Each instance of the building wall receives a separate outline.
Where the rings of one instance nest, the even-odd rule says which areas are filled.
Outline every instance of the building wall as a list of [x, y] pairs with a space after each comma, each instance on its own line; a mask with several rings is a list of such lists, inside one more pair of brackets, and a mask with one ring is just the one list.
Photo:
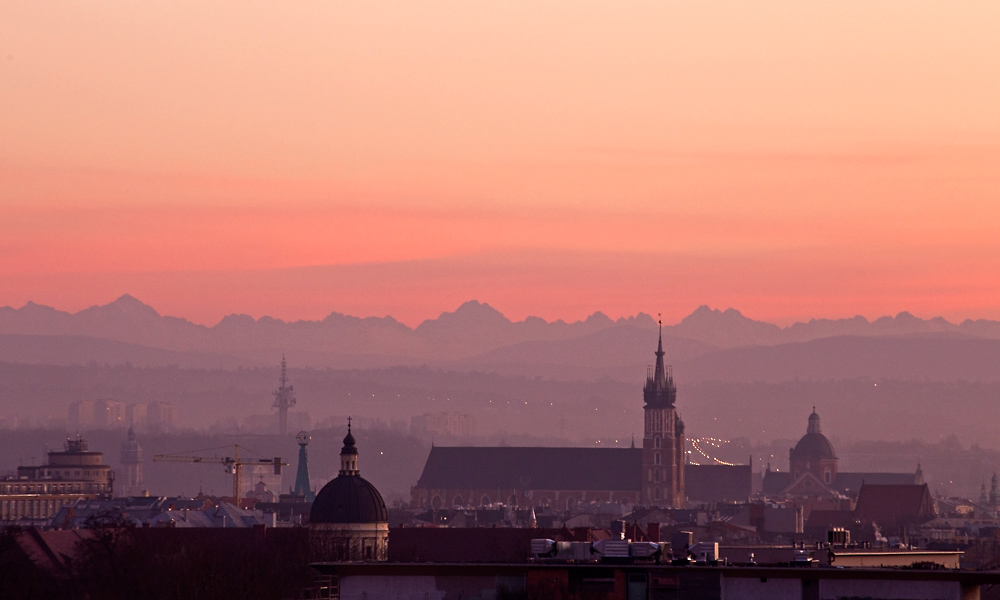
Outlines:
[[800, 600], [805, 597], [803, 593], [803, 580], [795, 579], [771, 578], [766, 577], [752, 578], [731, 578], [727, 577], [722, 579], [722, 598], [727, 599], [752, 600]]
[[838, 465], [839, 461], [836, 459], [822, 459], [820, 460], [790, 460], [790, 469], [793, 479], [797, 479], [799, 475], [806, 472], [810, 472], [820, 481], [827, 485], [832, 485], [836, 483], [836, 478], [838, 471]]
[[902, 578], [891, 580], [846, 579], [838, 580], [819, 580], [819, 598], [891, 598], [895, 600], [962, 600], [961, 587], [954, 582], [932, 581], [909, 581]]
[[[20, 482], [19, 489], [26, 489], [30, 491], [15, 493], [5, 493], [0, 491], [0, 521], [14, 521], [22, 519], [39, 520], [51, 519], [64, 506], [71, 505], [79, 499], [96, 499], [104, 496], [100, 494], [88, 493], [75, 493], [75, 494], [43, 492], [33, 492], [40, 486], [30, 486]], [[6, 489], [6, 482], [0, 482], [0, 490]]]
[[580, 503], [604, 502], [635, 503], [640, 490], [529, 490], [512, 488], [504, 489], [426, 489], [414, 487], [411, 491], [411, 508], [450, 508], [456, 505], [463, 506], [480, 506], [494, 504], [523, 507], [540, 506], [548, 506], [558, 510], [565, 510]]
[[654, 408], [647, 406], [644, 410], [644, 427], [643, 450], [642, 501], [645, 505], [681, 508], [684, 504], [684, 435], [678, 431], [676, 410], [672, 407]]
[[339, 561], [388, 561], [388, 523], [309, 524], [310, 554], [312, 560], [324, 562]]

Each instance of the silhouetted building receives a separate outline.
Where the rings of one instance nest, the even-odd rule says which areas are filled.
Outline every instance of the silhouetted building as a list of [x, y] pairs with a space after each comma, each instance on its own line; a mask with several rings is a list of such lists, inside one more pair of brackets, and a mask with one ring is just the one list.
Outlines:
[[101, 429], [111, 429], [122, 426], [126, 423], [126, 405], [122, 402], [110, 399], [100, 399], [98, 400], [83, 400], [71, 403], [68, 408], [67, 423], [70, 430]]
[[147, 426], [152, 431], [169, 432], [175, 428], [176, 418], [176, 408], [172, 403], [166, 402], [152, 402], [147, 405]]
[[888, 534], [902, 535], [906, 528], [929, 520], [935, 517], [934, 503], [926, 484], [894, 485], [874, 485], [865, 483], [860, 490], [855, 511], [855, 518], [863, 523], [876, 523]]
[[337, 477], [329, 482], [321, 489], [312, 505], [309, 524], [311, 553], [315, 561], [387, 561], [388, 518], [385, 504], [378, 490], [360, 475], [358, 467], [358, 451], [349, 424], [341, 454], [341, 468]]
[[572, 510], [577, 504], [585, 502], [605, 502], [679, 508], [690, 502], [746, 501], [751, 495], [752, 473], [750, 465], [686, 465], [684, 425], [676, 413], [676, 389], [669, 366], [665, 365], [661, 334], [656, 354], [656, 362], [647, 375], [643, 391], [644, 407], [644, 435], [642, 448], [432, 447], [420, 479], [411, 490], [411, 508], [443, 508], [497, 504], [512, 506], [542, 506], [560, 510]]
[[477, 429], [477, 423], [474, 416], [455, 412], [439, 412], [437, 413], [428, 413], [412, 417], [410, 423], [410, 431], [411, 435], [423, 436], [427, 435], [435, 436], [467, 437], [476, 435]]
[[61, 507], [82, 498], [89, 499], [110, 498], [113, 491], [114, 473], [108, 465], [103, 464], [103, 453], [89, 451], [86, 442], [81, 436], [66, 441], [63, 451], [48, 452], [48, 463], [40, 466], [19, 466], [17, 476], [0, 478], [0, 521], [31, 520], [46, 520], [54, 516]]
[[919, 465], [914, 473], [850, 472], [840, 472], [839, 461], [832, 443], [822, 432], [819, 417], [814, 408], [808, 419], [807, 432], [789, 452], [790, 472], [772, 471], [769, 465], [763, 476], [763, 495], [770, 497], [815, 497], [856, 496], [863, 485], [910, 485], [923, 483], [923, 476]]
[[122, 480], [121, 487], [123, 496], [137, 496], [142, 494], [143, 478], [143, 451], [135, 436], [134, 428], [130, 426], [127, 432], [127, 438], [122, 444], [120, 460], [122, 471]]
[[457, 506], [482, 506], [494, 504], [513, 506], [544, 506], [564, 510], [572, 509], [579, 502], [614, 502], [632, 504], [638, 500], [642, 487], [642, 450], [620, 448], [476, 447], [435, 447], [431, 449], [421, 477], [411, 492], [411, 508], [439, 508]]

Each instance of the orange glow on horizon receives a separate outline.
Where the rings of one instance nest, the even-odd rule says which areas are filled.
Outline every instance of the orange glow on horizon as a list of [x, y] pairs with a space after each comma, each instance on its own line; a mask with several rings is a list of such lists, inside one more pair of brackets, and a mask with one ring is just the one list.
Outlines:
[[0, 123], [0, 306], [34, 301], [73, 311], [130, 293], [162, 312], [209, 324], [234, 311], [289, 320], [321, 318], [333, 310], [359, 316], [390, 314], [411, 326], [473, 298], [489, 303], [511, 318], [581, 319], [598, 310], [614, 317], [657, 311], [676, 322], [700, 304], [737, 308], [749, 316], [784, 324], [812, 317], [880, 316], [906, 310], [925, 317], [999, 319], [1000, 106], [1000, 4], [979, 0], [956, 6], [905, 0], [809, 5], [664, 1], [617, 7], [593, 1], [480, 5], [449, 1], [335, 4], [307, 0], [286, 6], [238, 3], [137, 5], [121, 2], [66, 6], [19, 2], [0, 7], [0, 65], [5, 107]]

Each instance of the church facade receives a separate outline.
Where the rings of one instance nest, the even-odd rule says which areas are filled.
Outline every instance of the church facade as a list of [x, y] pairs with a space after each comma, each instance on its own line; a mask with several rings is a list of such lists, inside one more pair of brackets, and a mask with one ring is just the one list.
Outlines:
[[745, 500], [751, 495], [752, 477], [750, 465], [691, 465], [686, 462], [684, 425], [676, 411], [677, 391], [670, 368], [665, 363], [661, 335], [655, 355], [657, 360], [648, 373], [643, 389], [644, 431], [641, 448], [467, 447], [433, 447], [418, 482], [411, 490], [411, 508], [444, 508], [498, 504], [523, 507], [538, 506], [569, 511], [580, 502], [612, 502], [679, 509], [690, 503]]

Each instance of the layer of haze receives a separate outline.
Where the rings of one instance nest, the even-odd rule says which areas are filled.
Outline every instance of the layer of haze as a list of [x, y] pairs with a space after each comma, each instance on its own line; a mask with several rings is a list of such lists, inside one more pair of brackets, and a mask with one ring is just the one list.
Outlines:
[[701, 303], [737, 307], [752, 317], [782, 322], [813, 316], [881, 315], [906, 310], [925, 316], [1000, 319], [1000, 196], [1000, 2], [955, 3], [910, 0], [824, 3], [683, 1], [627, 2], [243, 2], [4, 2], [0, 15], [0, 305], [35, 301], [74, 311], [130, 292], [164, 312], [211, 324], [232, 311], [291, 319], [321, 317], [333, 310], [357, 315], [390, 314], [411, 325], [472, 297], [489, 302], [509, 316], [575, 319], [599, 309], [614, 317], [646, 310], [676, 320]]

